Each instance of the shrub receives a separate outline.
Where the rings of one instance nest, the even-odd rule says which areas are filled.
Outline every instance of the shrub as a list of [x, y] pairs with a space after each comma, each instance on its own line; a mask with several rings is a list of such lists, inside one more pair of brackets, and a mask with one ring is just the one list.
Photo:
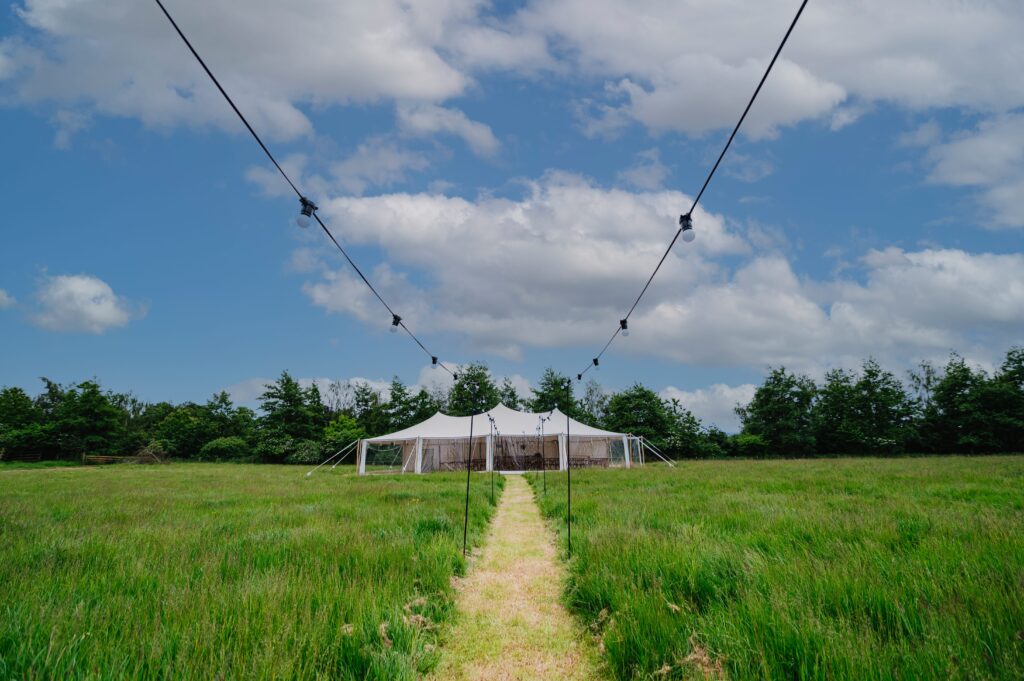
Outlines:
[[251, 449], [248, 443], [241, 437], [220, 437], [207, 442], [200, 450], [199, 457], [204, 460], [222, 461], [247, 459], [251, 456]]
[[768, 454], [768, 447], [767, 443], [761, 435], [739, 434], [732, 438], [733, 452], [734, 455], [741, 458], [766, 458]]
[[292, 464], [314, 464], [319, 463], [322, 459], [321, 443], [311, 440], [296, 440], [291, 452], [285, 458], [285, 462]]

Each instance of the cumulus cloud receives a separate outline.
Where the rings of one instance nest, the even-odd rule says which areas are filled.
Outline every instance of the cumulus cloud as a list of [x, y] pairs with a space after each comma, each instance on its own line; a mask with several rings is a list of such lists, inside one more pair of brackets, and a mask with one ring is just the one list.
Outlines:
[[[756, 137], [772, 134], [778, 127], [828, 115], [833, 128], [849, 124], [872, 102], [888, 102], [914, 110], [952, 106], [987, 112], [1003, 112], [1024, 105], [1024, 85], [1016, 72], [1024, 58], [1024, 48], [1016, 37], [1024, 31], [1024, 7], [1020, 3], [911, 0], [895, 3], [884, 0], [840, 0], [808, 7], [751, 114], [744, 132]], [[623, 114], [654, 131], [677, 130], [694, 134], [731, 125], [752, 91], [797, 5], [789, 0], [760, 1], [738, 14], [730, 3], [667, 3], [654, 0], [554, 0], [530, 4], [515, 17], [518, 23], [560, 45], [562, 58], [580, 72], [608, 79], [611, 123], [620, 123]]]
[[41, 284], [35, 295], [38, 308], [31, 318], [40, 327], [54, 331], [100, 334], [110, 329], [125, 326], [132, 320], [144, 316], [146, 310], [116, 295], [110, 286], [99, 278], [83, 274], [48, 276]]
[[722, 384], [715, 384], [708, 387], [689, 391], [670, 386], [666, 387], [660, 394], [663, 399], [676, 399], [706, 425], [712, 425], [727, 432], [739, 432], [740, 422], [735, 413], [735, 407], [747, 405], [753, 397], [757, 386], [750, 384], [744, 384], [733, 386]]
[[407, 134], [418, 136], [427, 136], [442, 133], [454, 135], [461, 138], [476, 155], [484, 157], [494, 156], [500, 150], [500, 143], [494, 135], [490, 127], [482, 123], [470, 120], [462, 111], [429, 104], [419, 104], [415, 105], [403, 104], [398, 107], [398, 121], [400, 129]]
[[936, 183], [957, 186], [977, 187], [982, 190], [977, 199], [989, 213], [994, 227], [1024, 227], [1024, 114], [1009, 114], [981, 122], [976, 130], [961, 134], [948, 141], [933, 145], [927, 154], [931, 167], [929, 181]]
[[624, 184], [643, 190], [656, 190], [661, 188], [670, 171], [660, 160], [660, 154], [658, 148], [652, 148], [637, 154], [636, 161], [632, 166], [618, 173], [617, 179]]
[[66, 150], [71, 148], [73, 139], [76, 134], [87, 127], [89, 123], [89, 116], [80, 112], [68, 110], [60, 110], [53, 117], [52, 122], [56, 128], [53, 144], [56, 149]]
[[429, 166], [429, 162], [423, 155], [400, 147], [393, 142], [383, 138], [372, 138], [366, 142], [360, 144], [354, 153], [332, 167], [332, 172], [338, 183], [346, 192], [359, 195], [371, 187], [387, 187], [405, 181], [408, 172], [423, 170]]
[[[654, 131], [676, 130], [694, 134], [731, 125], [759, 77], [796, 7], [790, 0], [765, 0], [738, 13], [729, 3], [667, 3], [656, 0], [553, 0], [529, 3], [507, 15], [478, 0], [433, 0], [411, 4], [396, 0], [335, 3], [305, 0], [282, 4], [260, 0], [243, 5], [182, 0], [174, 8], [180, 22], [256, 124], [273, 136], [291, 138], [308, 134], [312, 126], [300, 107], [383, 101], [435, 105], [466, 93], [480, 73], [498, 69], [529, 77], [540, 70], [567, 78], [587, 77], [608, 83], [607, 101], [597, 106], [607, 124], [634, 120]], [[802, 120], [821, 118], [836, 128], [849, 124], [876, 101], [919, 110], [935, 107], [959, 107], [1001, 114], [1024, 105], [1024, 85], [1016, 70], [1023, 59], [1024, 7], [1020, 3], [947, 0], [840, 0], [809, 6], [750, 117], [745, 133], [759, 138]], [[80, 104], [105, 114], [139, 117], [151, 125], [215, 125], [238, 131], [237, 124], [155, 8], [126, 0], [89, 1], [35, 0], [16, 10], [28, 29], [23, 40], [0, 42], [0, 79], [7, 78], [21, 100]], [[457, 110], [443, 108], [450, 125], [467, 126]], [[478, 154], [495, 144], [477, 128]]]
[[[469, 333], [482, 348], [514, 357], [518, 345], [552, 346], [605, 334], [601, 319], [615, 318], [635, 288], [639, 263], [656, 263], [674, 231], [681, 206], [689, 205], [686, 195], [670, 191], [639, 193], [598, 188], [576, 175], [553, 173], [527, 185], [527, 195], [520, 200], [486, 197], [471, 201], [462, 198], [422, 194], [395, 194], [361, 198], [338, 198], [322, 202], [321, 210], [350, 242], [377, 245], [386, 250], [388, 263], [375, 270], [374, 281], [389, 298], [403, 301], [403, 316], [417, 328], [446, 328]], [[703, 237], [691, 247], [678, 249], [667, 261], [651, 299], [694, 285], [703, 276], [714, 277], [718, 267], [703, 256], [745, 253], [749, 248], [744, 239], [727, 229], [722, 218], [698, 209], [695, 222]], [[360, 282], [345, 270], [325, 272], [321, 280], [306, 285], [306, 292], [315, 303], [331, 311], [349, 313], [383, 327], [389, 323]], [[405, 269], [423, 271], [430, 285], [413, 284]]]
[[13, 307], [16, 303], [16, 299], [11, 295], [7, 293], [4, 289], [0, 289], [0, 310], [7, 309]]
[[[401, 314], [417, 330], [465, 333], [480, 351], [511, 358], [527, 347], [563, 347], [594, 342], [614, 327], [670, 238], [681, 206], [689, 206], [689, 197], [674, 191], [634, 192], [599, 186], [580, 176], [551, 172], [530, 184], [520, 200], [483, 196], [475, 200], [424, 194], [395, 194], [324, 201], [322, 209], [352, 243], [381, 247], [388, 263], [372, 271], [373, 280], [389, 300], [401, 301]], [[630, 323], [635, 332], [613, 350], [662, 357], [698, 365], [746, 367], [761, 370], [770, 364], [817, 372], [830, 363], [857, 363], [868, 354], [900, 361], [970, 348], [996, 354], [1024, 333], [1024, 255], [972, 253], [950, 249], [871, 251], [847, 270], [826, 279], [799, 277], [784, 253], [764, 244], [764, 229], [733, 225], [721, 216], [698, 210], [695, 217], [698, 240], [675, 247]], [[321, 267], [303, 287], [313, 303], [332, 312], [352, 315], [384, 330], [390, 321], [359, 280], [347, 271]]]
[[[408, 4], [399, 0], [335, 3], [318, 0], [283, 4], [262, 0], [241, 5], [185, 0], [174, 4], [175, 17], [255, 126], [273, 138], [289, 139], [309, 134], [313, 127], [299, 105], [330, 105], [383, 100], [436, 101], [459, 95], [473, 81], [470, 75], [440, 54], [449, 36], [475, 20], [478, 8], [476, 0]], [[15, 11], [31, 32], [32, 44], [9, 44], [0, 67], [12, 77], [17, 97], [26, 102], [75, 103], [104, 114], [136, 117], [153, 126], [214, 125], [236, 132], [240, 126], [156, 7], [127, 0], [110, 0], [69, 3], [58, 0], [33, 0]]]

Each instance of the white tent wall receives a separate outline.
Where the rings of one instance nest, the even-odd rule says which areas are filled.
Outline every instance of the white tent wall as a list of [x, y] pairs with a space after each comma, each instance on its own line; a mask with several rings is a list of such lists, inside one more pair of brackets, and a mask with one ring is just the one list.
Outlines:
[[[363, 440], [359, 447], [359, 474], [366, 474], [368, 465], [370, 471], [424, 473], [436, 471], [465, 471], [470, 460], [472, 470], [564, 470], [571, 464], [573, 468], [629, 466], [640, 461], [635, 453], [639, 447], [637, 439], [627, 434], [601, 430], [568, 418], [558, 410], [541, 414], [516, 411], [499, 405], [487, 412], [473, 417], [474, 434], [472, 452], [469, 447], [470, 417], [454, 417], [439, 413], [420, 423], [397, 432]], [[544, 436], [539, 435], [543, 418]], [[570, 439], [567, 449], [566, 430]]]

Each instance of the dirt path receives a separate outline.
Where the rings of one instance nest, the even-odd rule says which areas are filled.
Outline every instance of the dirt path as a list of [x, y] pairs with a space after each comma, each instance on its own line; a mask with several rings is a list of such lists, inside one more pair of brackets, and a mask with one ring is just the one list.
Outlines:
[[458, 604], [459, 615], [444, 635], [441, 662], [431, 678], [446, 681], [450, 679], [499, 681], [543, 679], [580, 681], [598, 679], [596, 655], [587, 638], [560, 602], [564, 573], [557, 557], [551, 534], [543, 522], [529, 486], [522, 476], [514, 475], [506, 477], [506, 486], [482, 554], [459, 587]]

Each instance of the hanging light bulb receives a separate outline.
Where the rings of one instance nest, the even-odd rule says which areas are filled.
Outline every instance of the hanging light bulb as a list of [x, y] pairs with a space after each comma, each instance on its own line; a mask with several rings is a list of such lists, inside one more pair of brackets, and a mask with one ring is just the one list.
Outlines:
[[693, 227], [692, 216], [688, 213], [680, 216], [679, 223], [681, 227], [681, 237], [684, 242], [689, 243], [694, 241], [695, 237], [695, 233]]
[[301, 206], [300, 213], [296, 218], [296, 224], [302, 228], [307, 228], [310, 224], [313, 213], [317, 210], [317, 206], [313, 202], [302, 196], [300, 196], [300, 200]]
[[438, 365], [438, 359], [435, 355], [431, 357], [432, 360], [431, 369], [435, 371]]
[[621, 335], [624, 337], [629, 337], [630, 333], [628, 326], [628, 320], [623, 318], [620, 322]]
[[595, 371], [600, 371], [600, 369], [599, 358], [594, 357], [592, 361]]
[[399, 328], [402, 318], [396, 314], [393, 314], [392, 324], [389, 330], [393, 334], [398, 332]]

